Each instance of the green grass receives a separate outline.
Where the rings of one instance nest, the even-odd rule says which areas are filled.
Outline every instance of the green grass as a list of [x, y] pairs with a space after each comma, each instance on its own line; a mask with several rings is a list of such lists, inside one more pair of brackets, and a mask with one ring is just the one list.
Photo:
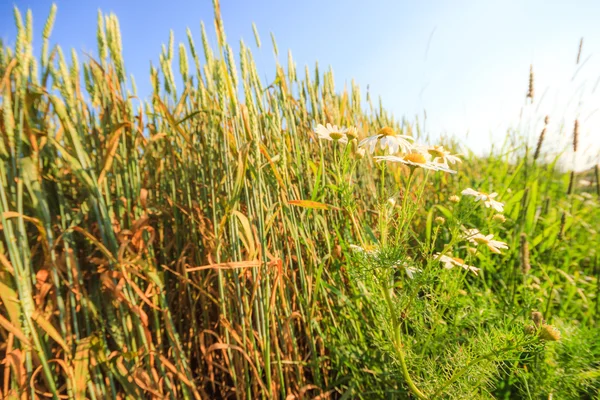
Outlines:
[[[196, 46], [191, 31], [176, 55], [173, 35], [161, 52], [159, 67], [151, 67], [152, 99], [140, 101], [122, 59], [118, 22], [114, 15], [98, 15], [98, 58], [79, 61], [74, 51], [69, 65], [60, 46], [50, 44], [54, 7], [44, 29], [41, 58], [32, 56], [32, 16], [14, 11], [19, 33], [13, 46], [0, 43], [0, 346], [0, 391], [5, 398], [42, 398], [342, 398], [598, 398], [600, 389], [599, 260], [600, 193], [596, 186], [580, 189], [575, 175], [559, 171], [546, 153], [535, 161], [526, 146], [528, 133], [482, 158], [467, 154], [455, 175], [376, 163], [371, 155], [358, 160], [353, 147], [316, 139], [316, 123], [356, 126], [361, 139], [386, 126], [421, 140], [418, 123], [400, 122], [361, 94], [357, 84], [336, 92], [332, 71], [298, 70], [290, 54], [287, 66], [277, 65], [275, 82], [261, 82], [249, 46], [241, 42], [237, 57], [226, 42], [218, 2], [214, 1], [218, 48], [212, 49], [202, 26], [202, 49]], [[491, 210], [465, 196], [455, 203], [450, 198], [468, 187], [498, 194], [505, 206], [503, 223]], [[464, 239], [463, 227], [480, 229], [509, 244], [499, 255], [479, 246], [475, 254]], [[481, 269], [477, 276], [459, 267], [446, 270], [434, 256], [438, 251], [454, 255]], [[560, 330], [561, 341], [550, 341], [531, 317], [533, 311], [542, 312], [545, 323]], [[360, 245], [377, 251], [358, 253], [349, 245]], [[403, 266], [419, 269], [411, 280]]]

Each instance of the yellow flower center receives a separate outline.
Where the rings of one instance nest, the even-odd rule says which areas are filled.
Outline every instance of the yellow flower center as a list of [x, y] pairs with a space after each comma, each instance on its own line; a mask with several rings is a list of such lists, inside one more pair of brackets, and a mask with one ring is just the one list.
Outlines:
[[383, 136], [395, 136], [395, 133], [393, 129], [387, 126], [382, 128], [378, 131], [378, 135]]
[[488, 240], [483, 236], [477, 236], [472, 239], [475, 241], [479, 244], [487, 244], [488, 242]]
[[420, 164], [424, 164], [426, 163], [426, 159], [425, 158], [422, 154], [418, 153], [413, 153], [403, 156], [404, 160], [414, 163]]
[[339, 140], [340, 139], [344, 136], [342, 133], [336, 132], [332, 132], [331, 134], [330, 132], [330, 137], [335, 141]]
[[428, 149], [428, 153], [435, 158], [444, 158], [445, 154], [440, 148], [435, 147], [433, 148]]
[[452, 257], [453, 260], [460, 264], [464, 264], [465, 263], [463, 259], [456, 257]]

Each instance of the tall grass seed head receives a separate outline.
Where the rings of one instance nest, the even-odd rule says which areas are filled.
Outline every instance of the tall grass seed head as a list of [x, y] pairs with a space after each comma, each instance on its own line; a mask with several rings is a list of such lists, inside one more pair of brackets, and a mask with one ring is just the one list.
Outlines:
[[531, 99], [533, 102], [535, 92], [534, 87], [534, 76], [533, 67], [534, 66], [530, 65], [529, 82], [528, 92], [526, 97]]
[[579, 121], [576, 119], [574, 123], [573, 136], [573, 151], [576, 152], [577, 152], [578, 148], [579, 136]]
[[527, 275], [531, 269], [530, 260], [529, 248], [526, 234], [522, 232], [520, 239], [520, 257], [522, 273], [525, 275]]

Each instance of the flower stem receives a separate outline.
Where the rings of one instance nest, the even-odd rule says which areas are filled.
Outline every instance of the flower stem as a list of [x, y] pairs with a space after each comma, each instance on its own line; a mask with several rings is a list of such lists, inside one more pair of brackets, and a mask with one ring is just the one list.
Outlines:
[[383, 249], [387, 243], [387, 213], [385, 207], [386, 202], [385, 189], [386, 163], [381, 163], [381, 178], [380, 185], [379, 218], [380, 244]]
[[420, 399], [426, 400], [428, 398], [417, 387], [410, 376], [406, 362], [402, 344], [401, 333], [401, 328], [395, 315], [393, 304], [392, 300], [390, 296], [390, 291], [385, 281], [382, 286], [382, 290], [389, 310], [392, 322], [394, 334], [392, 342], [397, 355], [400, 361], [403, 376], [411, 392]]

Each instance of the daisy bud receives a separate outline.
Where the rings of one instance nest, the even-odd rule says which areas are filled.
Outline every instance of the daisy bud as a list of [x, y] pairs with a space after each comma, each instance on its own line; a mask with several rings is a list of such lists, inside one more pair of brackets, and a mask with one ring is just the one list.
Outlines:
[[349, 126], [346, 132], [346, 135], [349, 140], [357, 139], [358, 136], [358, 132], [356, 127]]
[[366, 152], [364, 148], [358, 148], [355, 153], [355, 155], [357, 159], [361, 159], [365, 157]]
[[477, 249], [472, 247], [468, 247], [467, 250], [470, 254], [475, 255], [477, 254]]
[[539, 333], [539, 337], [541, 340], [550, 341], [560, 341], [561, 337], [560, 331], [555, 327], [551, 325], [544, 324], [541, 329]]
[[453, 195], [449, 197], [449, 199], [451, 202], [458, 203], [460, 201], [460, 197], [456, 195]]
[[534, 326], [530, 325], [529, 325], [524, 328], [525, 333], [529, 335], [533, 335], [535, 333], [536, 329]]
[[445, 223], [446, 221], [444, 217], [439, 216], [435, 218], [435, 222], [440, 225]]
[[333, 253], [336, 259], [341, 259], [342, 257], [342, 247], [338, 244], [336, 244], [333, 249]]
[[541, 312], [535, 311], [531, 314], [532, 321], [533, 321], [535, 325], [539, 327], [543, 320], [543, 316]]
[[504, 223], [506, 221], [506, 217], [504, 215], [500, 214], [496, 214], [493, 216], [493, 220], [497, 222]]

